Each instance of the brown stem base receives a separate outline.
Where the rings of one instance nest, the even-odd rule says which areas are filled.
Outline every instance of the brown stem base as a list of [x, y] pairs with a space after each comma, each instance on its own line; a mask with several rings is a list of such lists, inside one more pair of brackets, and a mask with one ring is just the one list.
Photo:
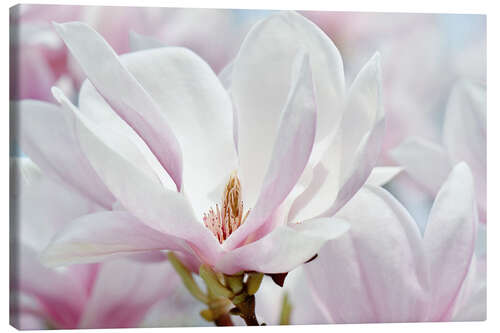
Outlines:
[[229, 314], [226, 313], [226, 314], [221, 315], [217, 318], [214, 321], [215, 325], [218, 326], [234, 326], [234, 325], [231, 318]]

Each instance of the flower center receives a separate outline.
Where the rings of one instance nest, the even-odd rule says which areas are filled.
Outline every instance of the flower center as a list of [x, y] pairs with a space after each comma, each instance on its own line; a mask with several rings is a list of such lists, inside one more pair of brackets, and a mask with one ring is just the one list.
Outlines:
[[221, 244], [238, 228], [243, 224], [249, 213], [249, 210], [243, 215], [243, 203], [240, 197], [240, 191], [241, 185], [236, 173], [232, 173], [223, 193], [221, 209], [217, 203], [215, 211], [212, 207], [208, 212], [203, 214], [203, 220], [206, 227], [214, 234]]

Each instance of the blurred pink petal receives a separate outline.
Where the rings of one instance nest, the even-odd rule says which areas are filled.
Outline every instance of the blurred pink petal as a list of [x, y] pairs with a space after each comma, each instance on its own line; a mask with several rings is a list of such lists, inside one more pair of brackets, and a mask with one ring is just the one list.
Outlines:
[[469, 269], [474, 249], [474, 245], [476, 237], [477, 215], [474, 193], [474, 186], [471, 171], [465, 163], [460, 163], [452, 171], [448, 179], [443, 185], [434, 202], [424, 234], [424, 244], [429, 264], [429, 272], [432, 283], [430, 291], [431, 297], [431, 312], [429, 320], [433, 321], [450, 319], [451, 310]]
[[486, 106], [486, 91], [484, 86], [467, 82], [458, 82], [452, 92], [448, 102], [443, 128], [442, 146], [420, 138], [409, 139], [391, 152], [394, 159], [403, 166], [412, 177], [432, 194], [435, 194], [445, 179], [448, 171], [456, 164], [463, 161], [467, 162], [473, 173], [474, 177], [475, 191], [481, 222], [486, 222]]
[[79, 322], [78, 328], [106, 328], [137, 327], [151, 307], [160, 300], [169, 297], [175, 287], [180, 282], [174, 270], [166, 263], [143, 264], [124, 259], [119, 259], [101, 265], [100, 269], [95, 281], [91, 296], [88, 300]]
[[114, 201], [113, 197], [101, 181], [83, 153], [75, 133], [71, 118], [60, 107], [44, 102], [32, 100], [23, 100], [14, 104], [13, 108], [19, 124], [19, 144], [22, 150], [48, 175], [54, 179], [62, 181], [73, 188], [81, 194], [93, 200], [98, 204], [109, 209]]
[[485, 218], [486, 206], [487, 203], [486, 196], [486, 91], [485, 86], [468, 82], [459, 82], [453, 90], [449, 99], [443, 126], [443, 143], [448, 153], [453, 164], [463, 161], [467, 162], [473, 172], [475, 184], [477, 202], [481, 211], [483, 218]]
[[365, 187], [336, 215], [351, 223], [351, 229], [346, 235], [328, 244], [321, 250], [317, 259], [304, 266], [311, 281], [310, 285], [327, 318], [336, 323], [435, 321], [449, 320], [459, 305], [457, 298], [464, 286], [464, 280], [470, 270], [470, 264], [474, 251], [475, 231], [477, 220], [471, 172], [465, 164], [459, 164], [454, 169], [438, 194], [425, 235], [421, 237], [414, 221], [403, 207], [387, 192], [381, 188]]

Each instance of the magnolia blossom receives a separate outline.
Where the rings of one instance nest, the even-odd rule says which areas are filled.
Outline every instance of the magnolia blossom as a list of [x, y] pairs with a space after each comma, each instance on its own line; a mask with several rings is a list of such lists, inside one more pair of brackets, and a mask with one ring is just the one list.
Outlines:
[[337, 214], [352, 224], [349, 232], [339, 239], [324, 246], [317, 259], [304, 266], [312, 293], [327, 322], [335, 323], [398, 322], [465, 320], [485, 320], [485, 276], [484, 261], [475, 257], [474, 252], [477, 218], [472, 173], [464, 162], [454, 167], [450, 175], [438, 193], [431, 211], [423, 238], [413, 220], [404, 208], [383, 188], [366, 186]]
[[445, 179], [452, 166], [459, 161], [466, 161], [474, 175], [476, 199], [479, 210], [481, 222], [486, 223], [486, 106], [486, 90], [484, 86], [470, 82], [460, 81], [454, 88], [449, 99], [444, 120], [441, 145], [418, 137], [409, 138], [392, 152], [393, 158], [404, 167], [406, 172], [428, 191], [432, 194], [436, 193]]
[[[68, 223], [44, 251], [43, 260], [48, 265], [74, 264], [101, 261], [120, 254], [155, 253], [164, 250], [175, 250], [194, 271], [203, 263], [222, 273], [231, 274], [241, 271], [272, 273], [287, 272], [314, 256], [325, 242], [339, 236], [347, 230], [349, 225], [333, 216], [365, 182], [375, 164], [384, 130], [384, 115], [381, 107], [379, 58], [376, 54], [361, 70], [346, 93], [341, 57], [334, 44], [312, 23], [296, 13], [284, 13], [264, 19], [251, 29], [226, 75], [229, 93], [207, 64], [188, 49], [173, 47], [156, 48], [118, 56], [93, 29], [80, 22], [54, 26], [88, 77], [79, 94], [78, 106], [73, 105], [58, 88], [53, 91], [61, 107], [25, 100], [17, 105], [21, 111], [32, 116], [33, 131], [25, 137], [36, 157], [25, 150], [40, 166], [68, 180], [81, 192], [93, 195], [106, 210], [81, 216]], [[61, 134], [55, 123], [62, 125], [69, 140], [50, 140]], [[74, 168], [81, 170], [85, 177], [76, 176]]]
[[14, 227], [18, 231], [11, 249], [15, 259], [12, 263], [11, 278], [13, 323], [17, 328], [28, 329], [59, 328], [59, 329], [86, 328], [137, 327], [151, 307], [163, 299], [167, 300], [180, 285], [180, 280], [171, 266], [165, 263], [147, 263], [123, 258], [100, 264], [75, 265], [54, 269], [46, 268], [39, 260], [40, 253], [58, 229], [72, 218], [84, 214], [98, 206], [89, 198], [81, 195], [63, 182], [55, 180], [43, 174], [37, 166], [26, 158], [13, 159], [12, 171], [17, 187], [11, 198], [14, 204]]

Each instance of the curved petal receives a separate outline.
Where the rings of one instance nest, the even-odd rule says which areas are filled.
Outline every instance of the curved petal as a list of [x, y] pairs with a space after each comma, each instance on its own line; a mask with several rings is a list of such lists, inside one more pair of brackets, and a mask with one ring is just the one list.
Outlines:
[[160, 300], [166, 298], [173, 292], [173, 288], [178, 284], [178, 279], [172, 267], [167, 263], [144, 264], [125, 259], [120, 259], [102, 264], [97, 276], [92, 294], [86, 305], [79, 324], [78, 328], [116, 328], [137, 327], [149, 309]]
[[[226, 90], [230, 90], [232, 79], [232, 75], [234, 63], [230, 62], [219, 72], [218, 77], [221, 83]], [[236, 125], [237, 128], [237, 122], [235, 125]]]
[[259, 182], [258, 175], [245, 171], [254, 166], [256, 162], [240, 167], [242, 171], [241, 178], [243, 202], [250, 207], [251, 211], [245, 223], [234, 232], [224, 243], [225, 250], [236, 247], [251, 233], [257, 230], [273, 214], [280, 204], [284, 201], [299, 179], [309, 159], [314, 141], [316, 125], [316, 105], [308, 55], [299, 54], [296, 59], [294, 80], [290, 92], [287, 103], [282, 113], [280, 124], [269, 165], [261, 186], [257, 201], [253, 201], [253, 191], [255, 191], [255, 182]]
[[475, 321], [486, 320], [486, 307], [487, 303], [486, 301], [487, 297], [486, 286], [486, 257], [480, 258], [474, 256], [466, 279], [460, 295], [452, 317], [452, 321]]
[[58, 271], [44, 267], [38, 260], [38, 253], [26, 246], [21, 245], [16, 258], [17, 262], [12, 273], [14, 275], [13, 288], [21, 291], [35, 298], [41, 306], [46, 318], [62, 328], [75, 328], [86, 301], [86, 290], [70, 275], [68, 271]]
[[93, 201], [68, 187], [47, 177], [40, 175], [28, 185], [22, 189], [18, 196], [12, 198], [12, 222], [11, 226], [13, 231], [22, 242], [37, 251], [41, 251], [49, 242], [56, 232], [57, 232], [72, 220], [80, 216], [102, 210], [102, 208]]
[[388, 166], [386, 167], [377, 167], [373, 168], [371, 173], [366, 182], [366, 184], [374, 186], [383, 186], [399, 175], [405, 168], [399, 167], [392, 167]]
[[384, 189], [365, 186], [336, 214], [349, 223], [351, 227], [348, 233], [336, 240], [328, 243], [323, 247], [316, 259], [303, 266], [310, 280], [309, 286], [318, 300], [327, 318], [331, 318], [336, 323], [399, 322], [408, 322], [425, 320], [427, 313], [427, 283], [426, 264], [420, 234], [415, 223], [406, 210]]
[[79, 109], [86, 117], [96, 127], [102, 128], [101, 134], [105, 137], [107, 143], [111, 145], [113, 149], [135, 166], [146, 173], [153, 180], [158, 181], [164, 186], [169, 189], [175, 189], [175, 185], [173, 181], [144, 142], [138, 135], [124, 120], [120, 118], [88, 80], [85, 80], [80, 90], [78, 103]]
[[238, 150], [241, 164], [240, 173], [243, 178], [253, 177], [249, 185], [255, 187], [250, 201], [253, 203], [267, 171], [273, 150], [273, 145], [278, 133], [282, 110], [288, 100], [288, 96], [294, 74], [292, 70], [297, 54], [304, 51], [309, 55], [318, 108], [316, 140], [321, 139], [335, 129], [341, 114], [344, 91], [344, 77], [341, 57], [337, 49], [330, 39], [311, 22], [297, 13], [288, 12], [269, 17], [256, 24], [247, 35], [233, 63], [230, 88], [238, 115]]
[[102, 139], [108, 137], [101, 132], [109, 129], [97, 128], [86, 119], [75, 106], [70, 103], [60, 92], [54, 90], [55, 97], [67, 108], [67, 112], [73, 113], [76, 132], [83, 149], [90, 162], [98, 174], [123, 207], [150, 227], [166, 234], [184, 239], [192, 243], [200, 251], [199, 255], [208, 262], [213, 261], [216, 254], [220, 249], [220, 245], [212, 234], [194, 217], [192, 209], [185, 197], [180, 193], [165, 188], [158, 182], [152, 181], [145, 173], [115, 151]]
[[486, 90], [484, 86], [479, 85], [467, 82], [461, 82], [456, 85], [451, 94], [447, 107], [443, 127], [443, 142], [453, 163], [457, 163], [465, 160], [471, 169], [474, 176], [477, 202], [484, 216], [486, 209], [486, 138]]
[[346, 110], [343, 115], [339, 128], [321, 159], [321, 166], [317, 165], [314, 172], [322, 178], [322, 182], [311, 182], [305, 192], [310, 193], [300, 198], [299, 202], [294, 203], [294, 210], [289, 219], [293, 217], [298, 221], [320, 216], [331, 216], [351, 198], [366, 181], [376, 163], [385, 131], [385, 118], [381, 102], [381, 74], [379, 56], [377, 52], [365, 65], [361, 70], [352, 85], [347, 98]]
[[178, 139], [183, 155], [183, 192], [187, 195], [194, 206], [195, 211], [201, 219], [212, 203], [206, 196], [222, 181], [226, 181], [229, 176], [237, 167], [237, 157], [233, 139], [233, 113], [231, 100], [220, 82], [209, 66], [195, 54], [187, 49], [176, 47], [167, 47], [128, 54], [122, 57], [123, 63], [159, 106], [161, 111], [169, 122], [175, 135]]
[[47, 266], [54, 266], [103, 261], [118, 255], [133, 254], [163, 250], [170, 250], [191, 251], [186, 243], [181, 239], [166, 235], [147, 226], [125, 211], [114, 211], [112, 212], [102, 212], [83, 216], [74, 220], [55, 237], [43, 253], [42, 260]]
[[19, 125], [18, 136], [21, 150], [27, 155], [49, 176], [67, 184], [83, 195], [94, 200], [103, 207], [110, 208], [115, 200], [111, 194], [100, 180], [84, 155], [70, 122], [60, 107], [49, 103], [31, 100], [24, 100], [13, 104], [14, 115]]
[[53, 24], [56, 30], [83, 69], [89, 79], [99, 92], [119, 115], [135, 130], [148, 146], [174, 181], [180, 191], [182, 180], [182, 154], [177, 140], [167, 120], [162, 114], [158, 106], [151, 97], [120, 61], [117, 55], [99, 34], [86, 24], [75, 22], [61, 24]]
[[429, 141], [418, 138], [409, 138], [395, 149], [391, 151], [391, 157], [399, 164], [403, 166], [406, 172], [422, 186], [433, 194], [437, 193], [447, 176], [451, 168], [451, 164], [447, 155], [443, 148]]
[[432, 298], [432, 308], [430, 320], [434, 321], [449, 320], [452, 313], [454, 304], [459, 293], [470, 266], [475, 247], [475, 243], [477, 220], [477, 213], [475, 201], [473, 179], [469, 168], [464, 162], [455, 166], [439, 192], [432, 207], [424, 236], [425, 249], [430, 265], [431, 292]]
[[270, 233], [256, 241], [233, 250], [222, 255], [215, 265], [216, 270], [228, 274], [233, 274], [240, 271], [255, 271], [265, 273], [281, 273], [288, 272], [310, 259], [316, 254], [326, 241], [339, 237], [349, 229], [349, 225], [342, 220], [330, 219], [322, 219], [312, 220], [290, 226], [280, 226], [276, 228]]

